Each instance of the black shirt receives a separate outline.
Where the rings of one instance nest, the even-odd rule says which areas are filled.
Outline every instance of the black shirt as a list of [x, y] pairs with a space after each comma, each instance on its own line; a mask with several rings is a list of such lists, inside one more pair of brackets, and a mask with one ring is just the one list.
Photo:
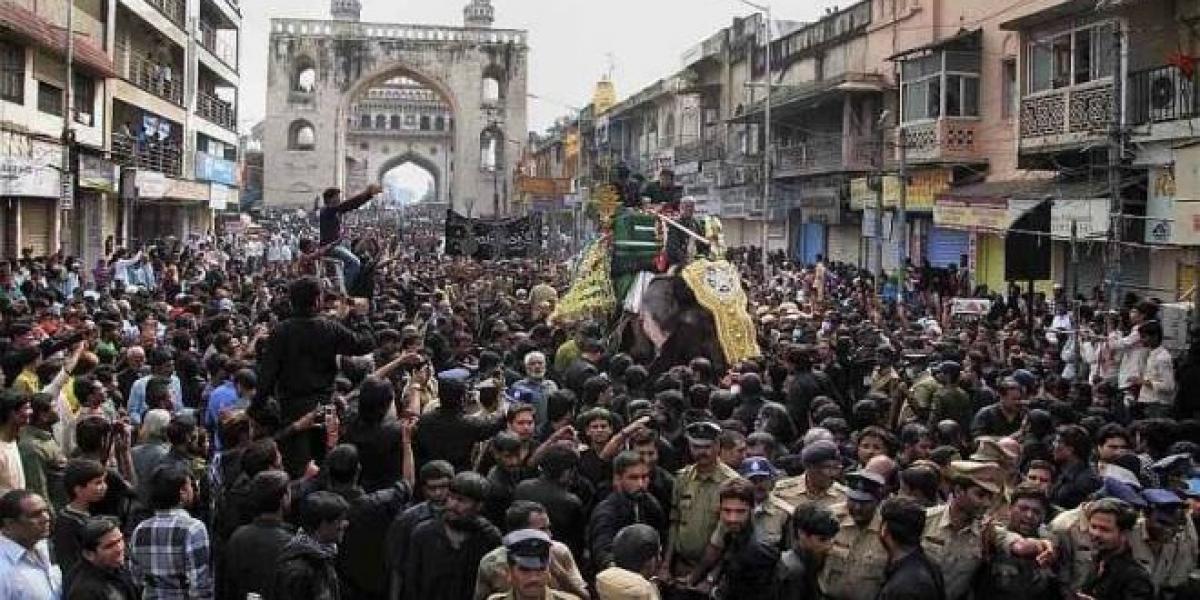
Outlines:
[[466, 536], [456, 544], [447, 535], [444, 515], [418, 525], [412, 535], [405, 559], [404, 600], [472, 600], [479, 563], [486, 554], [501, 545], [501, 532], [484, 519], [478, 518], [464, 525], [466, 529], [459, 529]]
[[922, 549], [917, 548], [897, 561], [890, 562], [886, 570], [886, 580], [878, 595], [876, 600], [946, 600], [944, 581], [939, 568], [928, 559]]
[[338, 369], [337, 355], [358, 356], [367, 354], [374, 350], [375, 342], [367, 320], [360, 317], [352, 320], [354, 330], [342, 323], [323, 316], [296, 316], [281, 323], [270, 336], [262, 359], [258, 364], [258, 390], [255, 400], [256, 408], [261, 408], [271, 395], [279, 401], [280, 416], [287, 425], [314, 409], [318, 401], [329, 398]]
[[1094, 562], [1092, 570], [1081, 587], [1081, 592], [1091, 596], [1096, 600], [1150, 600], [1155, 597], [1153, 584], [1146, 569], [1135, 560], [1127, 547], [1119, 552]]
[[266, 598], [272, 597], [270, 586], [279, 557], [295, 533], [292, 527], [281, 520], [260, 516], [250, 523], [239, 527], [230, 538], [220, 557], [222, 576], [217, 578], [218, 598], [225, 600], [244, 600], [249, 592], [255, 592]]

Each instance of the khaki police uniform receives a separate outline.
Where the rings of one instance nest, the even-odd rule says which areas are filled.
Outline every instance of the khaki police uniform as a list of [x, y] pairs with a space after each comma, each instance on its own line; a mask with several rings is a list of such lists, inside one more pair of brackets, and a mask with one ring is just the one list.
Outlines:
[[689, 567], [700, 560], [719, 521], [719, 489], [724, 482], [738, 477], [738, 473], [719, 460], [710, 473], [702, 474], [697, 471], [695, 465], [690, 465], [678, 471], [672, 497], [670, 538], [675, 558]]
[[1179, 531], [1171, 538], [1156, 548], [1152, 545], [1144, 518], [1140, 518], [1129, 536], [1133, 558], [1147, 570], [1154, 585], [1156, 594], [1182, 586], [1187, 583], [1190, 573], [1197, 568], [1197, 533], [1188, 515]]
[[598, 600], [660, 600], [660, 595], [657, 587], [640, 574], [616, 567], [611, 567], [596, 575], [596, 588]]
[[[508, 558], [508, 549], [502, 546], [491, 551], [482, 558], [478, 567], [474, 600], [482, 600], [510, 589]], [[586, 592], [587, 586], [577, 566], [572, 553], [566, 545], [557, 541], [552, 541], [550, 549], [549, 576], [548, 584], [552, 589], [565, 591], [575, 595], [580, 595]]]
[[822, 493], [810, 492], [806, 474], [780, 479], [775, 485], [764, 505], [764, 515], [761, 521], [763, 527], [759, 538], [773, 545], [784, 539], [785, 524], [797, 506], [806, 503], [812, 503], [827, 508], [846, 501], [845, 487], [836, 481]]
[[[543, 600], [583, 600], [575, 595], [546, 588], [543, 596]], [[513, 591], [505, 593], [499, 593], [489, 596], [486, 600], [519, 600]]]
[[818, 577], [818, 585], [823, 596], [835, 600], [874, 600], [886, 579], [885, 572], [888, 562], [888, 555], [879, 536], [883, 524], [877, 509], [875, 516], [866, 527], [859, 526], [851, 516], [845, 504], [838, 504], [831, 509], [841, 528], [832, 540], [832, 546]]
[[[951, 523], [949, 505], [941, 505], [926, 510], [926, 524], [922, 538], [922, 547], [931, 561], [939, 566], [943, 575], [947, 600], [963, 599], [970, 592], [973, 578], [985, 560], [983, 544], [983, 523], [977, 519], [961, 529], [956, 529]], [[1012, 543], [1022, 538], [998, 525], [992, 525], [995, 529], [996, 546], [988, 550], [996, 553], [1007, 552]]]
[[1092, 570], [1095, 557], [1095, 551], [1092, 539], [1088, 531], [1088, 523], [1084, 513], [1090, 504], [1086, 502], [1076, 508], [1064, 511], [1051, 521], [1050, 530], [1055, 544], [1070, 546], [1066, 551], [1072, 559], [1064, 566], [1067, 571], [1064, 575], [1064, 579], [1069, 582], [1072, 590], [1079, 590]]

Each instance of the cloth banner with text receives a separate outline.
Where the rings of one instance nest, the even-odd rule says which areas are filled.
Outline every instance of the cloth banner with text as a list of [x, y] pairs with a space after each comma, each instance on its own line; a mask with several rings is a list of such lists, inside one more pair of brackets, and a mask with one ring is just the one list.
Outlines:
[[452, 256], [468, 256], [483, 260], [491, 259], [528, 257], [541, 246], [541, 219], [539, 214], [532, 214], [524, 217], [498, 220], [485, 220], [468, 218], [450, 210], [447, 214], [445, 224], [445, 254]]

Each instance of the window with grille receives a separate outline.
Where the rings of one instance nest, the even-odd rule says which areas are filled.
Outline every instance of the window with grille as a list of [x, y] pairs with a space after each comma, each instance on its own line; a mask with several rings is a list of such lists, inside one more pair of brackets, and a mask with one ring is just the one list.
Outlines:
[[24, 104], [25, 58], [24, 47], [5, 41], [0, 41], [0, 99], [20, 104]]
[[903, 123], [943, 117], [975, 117], [979, 115], [979, 85], [980, 57], [977, 52], [944, 51], [905, 61], [901, 64], [901, 96], [903, 107]]
[[63, 114], [63, 90], [57, 86], [48, 83], [43, 81], [38, 81], [38, 110], [45, 113], [61, 117]]

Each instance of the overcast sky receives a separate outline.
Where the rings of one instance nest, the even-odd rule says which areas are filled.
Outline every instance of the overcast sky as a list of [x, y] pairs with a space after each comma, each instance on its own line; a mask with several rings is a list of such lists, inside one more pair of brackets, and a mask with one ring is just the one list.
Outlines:
[[[496, 27], [528, 30], [531, 49], [528, 92], [544, 99], [529, 99], [529, 128], [541, 132], [559, 116], [570, 113], [566, 105], [581, 107], [589, 102], [597, 78], [607, 71], [611, 53], [618, 96], [622, 99], [656, 80], [679, 70], [682, 52], [728, 24], [735, 17], [755, 12], [737, 0], [493, 0], [497, 16]], [[251, 0], [240, 3], [244, 12], [242, 57], [241, 126], [244, 130], [263, 118], [265, 111], [266, 62], [270, 17], [328, 18], [329, 0]], [[422, 24], [461, 25], [465, 0], [364, 0], [364, 21]], [[811, 20], [836, 2], [825, 0], [784, 0], [773, 5], [775, 19]]]

